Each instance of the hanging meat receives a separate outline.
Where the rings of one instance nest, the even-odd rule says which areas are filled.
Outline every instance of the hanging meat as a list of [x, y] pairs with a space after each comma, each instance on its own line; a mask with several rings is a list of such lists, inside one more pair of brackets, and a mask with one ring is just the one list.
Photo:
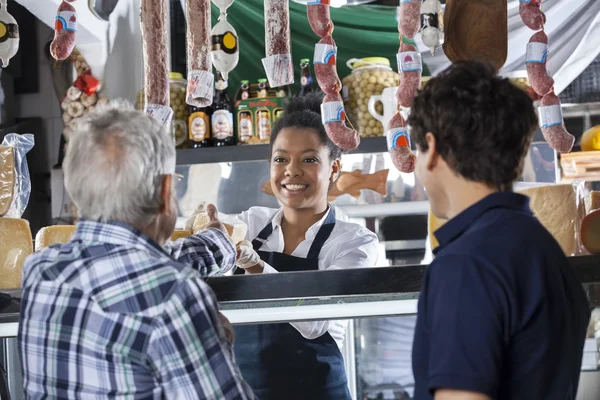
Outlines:
[[213, 100], [214, 80], [214, 76], [212, 72], [211, 39], [211, 9], [210, 0], [186, 0], [187, 40], [187, 91], [186, 100], [187, 104], [198, 107], [206, 107], [212, 104]]
[[70, 3], [63, 1], [59, 6], [56, 17], [54, 30], [55, 32], [54, 38], [50, 46], [50, 54], [57, 60], [64, 60], [69, 57], [74, 48], [77, 30], [77, 25], [78, 19], [75, 7]]
[[313, 32], [321, 38], [332, 35], [334, 27], [330, 15], [330, 0], [313, 0], [307, 4], [307, 14], [309, 23]]
[[398, 170], [405, 173], [413, 172], [415, 168], [416, 157], [411, 150], [410, 137], [408, 131], [406, 122], [400, 113], [396, 113], [388, 125], [386, 135], [388, 149], [393, 163]]
[[266, 57], [262, 61], [271, 88], [294, 84], [293, 64], [291, 53], [291, 49], [289, 11], [289, 0], [264, 0], [264, 7], [265, 33], [265, 49]]

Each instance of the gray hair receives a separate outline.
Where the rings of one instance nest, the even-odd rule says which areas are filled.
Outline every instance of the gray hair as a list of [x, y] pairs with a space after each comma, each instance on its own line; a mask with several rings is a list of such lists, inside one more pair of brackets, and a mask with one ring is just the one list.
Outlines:
[[163, 126], [143, 112], [137, 111], [128, 103], [123, 101], [112, 101], [105, 105], [98, 106], [78, 123], [70, 136], [63, 165], [66, 189], [82, 218], [103, 222], [114, 221], [126, 223], [138, 227], [145, 227], [155, 219], [163, 202], [160, 196], [162, 176], [175, 173], [175, 148], [174, 143]]

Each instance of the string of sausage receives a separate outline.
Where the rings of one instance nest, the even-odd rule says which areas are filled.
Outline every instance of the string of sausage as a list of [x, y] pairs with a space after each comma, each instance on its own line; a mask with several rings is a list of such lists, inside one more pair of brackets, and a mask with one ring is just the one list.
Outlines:
[[165, 126], [170, 124], [173, 112], [170, 106], [169, 77], [169, 67], [167, 63], [168, 56], [167, 15], [167, 7], [166, 0], [142, 0], [140, 12], [143, 44], [144, 66], [145, 75], [144, 79], [145, 109], [146, 113], [154, 118]]
[[265, 33], [265, 49], [266, 57], [262, 61], [269, 83], [270, 87], [279, 87], [292, 84], [294, 81], [291, 51], [290, 26], [289, 15], [289, 0], [264, 0], [264, 7]]
[[314, 0], [306, 6], [310, 25], [314, 33], [322, 39], [315, 45], [314, 62], [315, 75], [320, 88], [325, 94], [321, 108], [322, 120], [327, 134], [334, 144], [345, 150], [354, 150], [360, 143], [360, 136], [356, 130], [346, 125], [346, 116], [342, 99], [339, 93], [342, 85], [337, 73], [336, 66], [337, 48], [332, 36], [334, 26], [330, 17], [329, 0]]
[[53, 58], [57, 60], [65, 60], [70, 56], [74, 48], [76, 38], [78, 17], [74, 6], [69, 2], [73, 2], [76, 0], [67, 0], [61, 2], [57, 11], [57, 15], [55, 21], [54, 38], [50, 46], [50, 51]]
[[187, 90], [186, 103], [193, 106], [200, 107], [206, 107], [211, 105], [213, 101], [214, 76], [212, 72], [211, 45], [211, 4], [210, 0], [186, 0], [186, 11], [187, 29], [186, 33], [187, 45]]
[[539, 125], [545, 139], [553, 149], [561, 153], [568, 153], [572, 149], [575, 139], [565, 128], [560, 99], [554, 92], [554, 80], [548, 73], [546, 66], [548, 51], [548, 38], [544, 31], [546, 17], [541, 8], [542, 0], [521, 0], [519, 10], [521, 18], [526, 26], [533, 30], [538, 31], [531, 37], [527, 46], [526, 61], [526, 67], [529, 81], [534, 91], [542, 98], [538, 109], [539, 117]]

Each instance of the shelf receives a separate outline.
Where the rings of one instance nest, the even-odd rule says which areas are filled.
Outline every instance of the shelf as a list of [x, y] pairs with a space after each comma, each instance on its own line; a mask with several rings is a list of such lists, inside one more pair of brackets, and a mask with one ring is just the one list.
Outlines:
[[[269, 159], [269, 145], [264, 144], [262, 145], [247, 145], [216, 147], [177, 150], [177, 165], [188, 165], [227, 162], [260, 161]], [[374, 138], [361, 138], [361, 143], [358, 148], [348, 153], [350, 154], [375, 153], [387, 152], [387, 146], [385, 137], [376, 137]]]

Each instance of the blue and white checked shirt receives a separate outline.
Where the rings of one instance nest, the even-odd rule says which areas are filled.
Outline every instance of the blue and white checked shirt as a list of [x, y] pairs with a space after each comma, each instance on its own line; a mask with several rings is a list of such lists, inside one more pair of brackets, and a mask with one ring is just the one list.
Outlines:
[[225, 272], [235, 267], [235, 248], [222, 232], [213, 229], [169, 244], [162, 248], [143, 233], [125, 224], [81, 221], [70, 243], [50, 247], [29, 257], [24, 265], [21, 314], [18, 338], [24, 375], [24, 387], [27, 398], [92, 399], [254, 399], [252, 391], [243, 379], [233, 359], [232, 352], [217, 313], [217, 303], [213, 292], [203, 281], [201, 277]]

